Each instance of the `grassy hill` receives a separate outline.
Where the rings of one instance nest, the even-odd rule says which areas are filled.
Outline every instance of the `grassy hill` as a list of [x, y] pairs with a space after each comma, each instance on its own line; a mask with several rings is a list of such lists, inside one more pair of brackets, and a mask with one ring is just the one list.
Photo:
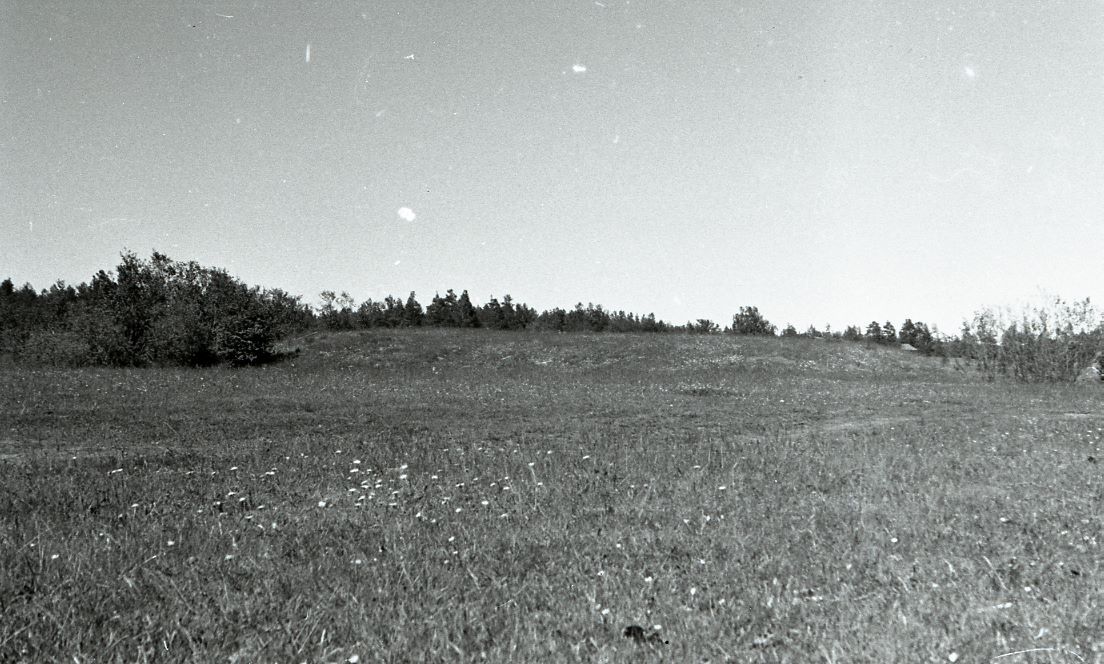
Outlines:
[[[1104, 648], [1100, 447], [1104, 430], [1100, 393], [1083, 387], [987, 383], [951, 365], [891, 348], [815, 340], [661, 335], [554, 335], [435, 330], [375, 331], [304, 336], [296, 359], [261, 369], [0, 370], [0, 545], [7, 563], [0, 573], [0, 661], [433, 661], [984, 661], [1016, 651], [999, 661], [1100, 661]], [[641, 644], [621, 634], [630, 624], [661, 636]]]

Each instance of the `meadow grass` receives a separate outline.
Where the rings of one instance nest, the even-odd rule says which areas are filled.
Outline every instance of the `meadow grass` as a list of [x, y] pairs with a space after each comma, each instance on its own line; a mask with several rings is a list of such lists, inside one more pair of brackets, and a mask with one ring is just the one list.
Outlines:
[[[886, 348], [820, 341], [672, 335], [556, 335], [419, 330], [312, 335], [296, 359], [257, 369], [0, 370], [0, 662], [299, 661], [1104, 662], [1101, 441], [1104, 435], [1101, 395], [1091, 388], [988, 383], [933, 360]], [[629, 624], [660, 636], [641, 643], [622, 635]]]

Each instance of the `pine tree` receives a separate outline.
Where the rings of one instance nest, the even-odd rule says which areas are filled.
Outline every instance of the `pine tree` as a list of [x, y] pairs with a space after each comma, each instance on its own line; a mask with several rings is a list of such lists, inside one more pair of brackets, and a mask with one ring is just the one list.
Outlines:
[[507, 293], [502, 299], [501, 308], [504, 321], [505, 329], [513, 330], [518, 329], [518, 324], [516, 312], [511, 296]]
[[883, 339], [882, 330], [880, 324], [876, 321], [872, 321], [866, 328], [865, 338], [870, 341], [881, 343]]
[[386, 326], [386, 318], [382, 303], [369, 299], [360, 305], [357, 312], [357, 317], [360, 326], [370, 328]]
[[479, 310], [479, 320], [482, 327], [492, 329], [507, 329], [506, 321], [503, 309], [496, 297], [491, 297], [489, 301]]
[[423, 319], [423, 310], [421, 305], [417, 301], [413, 290], [409, 296], [404, 306], [403, 319], [404, 326], [421, 326]]
[[[449, 289], [447, 298], [442, 298], [437, 292], [431, 303], [426, 310], [426, 324], [437, 327], [449, 326], [451, 323], [451, 308], [455, 303], [455, 294]], [[451, 302], [448, 300], [451, 296]]]
[[919, 350], [927, 354], [932, 354], [936, 349], [937, 345], [933, 334], [925, 323], [921, 322], [917, 322], [915, 326], [916, 330], [913, 345]]
[[513, 304], [514, 308], [514, 321], [515, 329], [527, 329], [533, 324], [537, 317], [536, 310], [523, 303]]
[[542, 312], [537, 318], [536, 322], [538, 329], [549, 330], [559, 332], [564, 332], [567, 324], [567, 313], [563, 308], [556, 307], [556, 308]]
[[894, 327], [890, 321], [886, 321], [882, 327], [882, 342], [888, 344], [893, 344], [897, 342], [897, 334]]
[[401, 299], [388, 295], [384, 301], [384, 322], [387, 327], [400, 327], [404, 325], [405, 321], [405, 310], [404, 305]]
[[472, 328], [480, 327], [480, 322], [476, 311], [470, 300], [467, 290], [463, 290], [455, 308], [455, 314], [454, 318], [457, 327]]
[[589, 330], [595, 332], [603, 332], [609, 327], [609, 316], [601, 305], [588, 304], [586, 315]]
[[917, 347], [916, 340], [917, 331], [915, 326], [911, 319], [906, 319], [902, 325], [898, 335], [899, 342], [902, 344], [908, 344]]

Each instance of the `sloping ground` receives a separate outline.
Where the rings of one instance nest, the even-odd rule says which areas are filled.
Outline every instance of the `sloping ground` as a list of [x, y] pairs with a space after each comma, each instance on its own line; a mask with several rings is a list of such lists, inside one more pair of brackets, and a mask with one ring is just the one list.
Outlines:
[[764, 338], [727, 335], [510, 333], [479, 330], [425, 330], [414, 330], [317, 333], [295, 340], [289, 344], [302, 349], [301, 363], [323, 366], [351, 366], [384, 369], [408, 369], [416, 367], [491, 370], [514, 369], [530, 366], [556, 371], [576, 372], [602, 369], [633, 372], [668, 373], [691, 369], [724, 369], [736, 372], [774, 372], [819, 373], [835, 379], [866, 379], [873, 375], [913, 376], [952, 381], [967, 379], [935, 359], [889, 347], [832, 340]]
[[[1101, 457], [1104, 437], [1100, 390], [988, 383], [912, 353], [833, 342], [725, 337], [512, 334], [475, 331], [413, 330], [311, 335], [294, 361], [251, 369], [0, 371], [0, 552], [0, 661], [714, 661], [807, 662], [1013, 661], [1015, 653], [1050, 649], [1030, 661], [1096, 661], [1104, 650]], [[621, 635], [630, 624], [661, 632], [663, 645], [637, 644]]]
[[126, 449], [166, 449], [182, 441], [190, 449], [222, 444], [226, 440], [278, 438], [290, 431], [318, 434], [355, 430], [478, 432], [497, 429], [503, 419], [538, 421], [543, 436], [553, 424], [566, 434], [599, 423], [626, 434], [651, 430], [759, 435], [767, 428], [812, 432], [882, 421], [888, 408], [902, 411], [893, 417], [915, 418], [938, 411], [945, 400], [955, 409], [972, 399], [975, 378], [928, 358], [890, 348], [827, 341], [723, 336], [538, 334], [464, 330], [421, 330], [316, 333], [290, 342], [301, 354], [283, 363], [255, 369], [170, 369], [0, 370], [0, 416], [17, 426], [0, 421], [0, 458], [18, 458], [25, 453], [87, 455]]
[[[277, 439], [289, 435], [346, 435], [352, 432], [447, 433], [453, 436], [485, 436], [520, 427], [535, 438], [580, 435], [596, 426], [623, 434], [759, 436], [784, 430], [789, 435], [833, 434], [885, 428], [895, 423], [921, 422], [952, 413], [954, 418], [985, 420], [994, 409], [1005, 410], [1003, 386], [984, 383], [935, 359], [889, 348], [839, 342], [722, 336], [537, 334], [455, 330], [376, 331], [321, 333], [295, 340], [300, 356], [279, 364], [250, 369], [166, 369], [0, 370], [0, 458], [17, 459], [27, 454], [85, 456], [141, 450], [204, 449], [231, 441]], [[1067, 412], [1096, 418], [1093, 391], [1077, 391], [1047, 409], [1068, 422]]]

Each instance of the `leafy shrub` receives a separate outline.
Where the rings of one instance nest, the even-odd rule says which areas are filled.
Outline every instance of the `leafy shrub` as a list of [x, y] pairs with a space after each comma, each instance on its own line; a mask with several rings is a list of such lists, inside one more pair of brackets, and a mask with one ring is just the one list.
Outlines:
[[88, 366], [95, 363], [91, 346], [79, 334], [69, 331], [37, 330], [29, 334], [19, 354], [21, 361], [41, 366], [70, 367]]
[[734, 314], [731, 332], [735, 334], [746, 335], [774, 335], [777, 328], [761, 315], [757, 307], [753, 306], [747, 307], [740, 307], [739, 313]]
[[1000, 374], [1024, 382], [1073, 382], [1083, 370], [1094, 362], [1099, 352], [1104, 349], [1104, 327], [1101, 316], [1088, 299], [1071, 303], [1055, 298], [1041, 305], [1026, 306], [1019, 311], [986, 309], [976, 312], [971, 322], [965, 323], [955, 349], [958, 354], [975, 360], [977, 368], [991, 380]]
[[9, 279], [0, 285], [0, 350], [18, 354], [25, 361], [39, 364], [76, 366], [93, 364], [119, 366], [169, 365], [203, 366], [224, 362], [234, 365], [261, 363], [275, 357], [274, 342], [282, 336], [301, 329], [314, 320], [311, 310], [280, 290], [265, 291], [247, 286], [220, 269], [200, 267], [196, 262], [175, 262], [156, 251], [148, 262], [125, 252], [114, 276], [103, 271], [75, 289], [59, 283], [39, 296], [28, 286], [16, 292]]

